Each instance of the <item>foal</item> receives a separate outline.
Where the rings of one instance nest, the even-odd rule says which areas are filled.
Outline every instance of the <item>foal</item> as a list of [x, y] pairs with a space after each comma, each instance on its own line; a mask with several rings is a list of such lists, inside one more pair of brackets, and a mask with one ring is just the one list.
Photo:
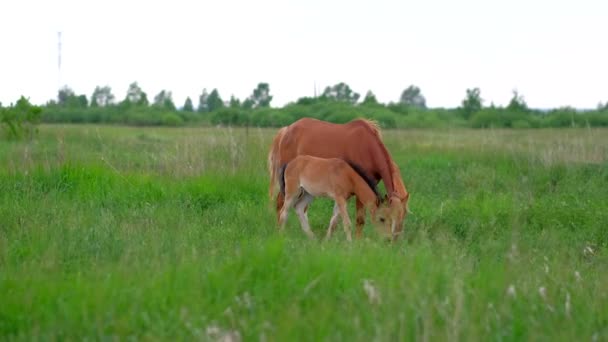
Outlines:
[[390, 233], [390, 225], [385, 217], [392, 217], [387, 213], [390, 209], [385, 205], [380, 208], [381, 200], [374, 183], [358, 166], [337, 158], [324, 159], [308, 155], [300, 155], [281, 167], [280, 172], [280, 190], [285, 199], [279, 215], [280, 231], [284, 229], [289, 209], [293, 206], [299, 218], [302, 229], [308, 237], [314, 239], [314, 235], [309, 226], [306, 209], [315, 197], [328, 197], [333, 199], [335, 203], [332, 215], [326, 235], [326, 240], [330, 238], [337, 223], [338, 215], [342, 216], [344, 230], [348, 241], [352, 241], [350, 228], [351, 224], [346, 206], [347, 200], [355, 194], [371, 213], [373, 223], [378, 230], [382, 230], [385, 235]]

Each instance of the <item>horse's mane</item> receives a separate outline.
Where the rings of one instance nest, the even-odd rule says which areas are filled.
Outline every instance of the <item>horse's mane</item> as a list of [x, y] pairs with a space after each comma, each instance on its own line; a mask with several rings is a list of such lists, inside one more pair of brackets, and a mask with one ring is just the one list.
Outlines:
[[373, 179], [357, 164], [349, 160], [345, 160], [353, 170], [363, 179], [374, 193], [379, 200], [381, 197], [378, 191], [375, 183]]
[[382, 139], [382, 136], [379, 125], [376, 120], [363, 118], [359, 118], [352, 121], [353, 122], [360, 122], [364, 124], [369, 129], [370, 129], [373, 134], [380, 139]]

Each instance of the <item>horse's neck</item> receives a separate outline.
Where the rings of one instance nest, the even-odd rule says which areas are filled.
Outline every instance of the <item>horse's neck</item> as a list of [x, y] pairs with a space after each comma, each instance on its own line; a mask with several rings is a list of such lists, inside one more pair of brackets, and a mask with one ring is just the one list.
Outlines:
[[401, 178], [400, 172], [398, 167], [395, 164], [393, 167], [394, 169], [392, 173], [393, 185], [393, 191], [403, 198], [408, 194], [407, 190]]
[[374, 154], [378, 156], [376, 167], [378, 168], [379, 174], [383, 182], [387, 192], [389, 194], [395, 191], [395, 186], [394, 181], [395, 173], [393, 169], [393, 162], [385, 147], [380, 140], [376, 136], [376, 145], [375, 149]]

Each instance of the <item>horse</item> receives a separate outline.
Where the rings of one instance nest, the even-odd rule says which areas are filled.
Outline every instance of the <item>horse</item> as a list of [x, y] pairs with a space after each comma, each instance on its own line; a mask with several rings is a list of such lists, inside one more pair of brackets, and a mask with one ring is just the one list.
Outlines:
[[[391, 208], [393, 242], [401, 234], [406, 216], [409, 211], [408, 205], [409, 194], [401, 178], [400, 170], [391, 157], [383, 143], [379, 127], [375, 122], [365, 119], [356, 119], [344, 124], [335, 124], [312, 118], [302, 118], [292, 124], [279, 129], [273, 139], [268, 156], [268, 166], [270, 177], [270, 197], [273, 196], [275, 187], [278, 182], [277, 176], [280, 166], [290, 161], [300, 155], [309, 155], [324, 158], [337, 158], [351, 161], [356, 164], [377, 183], [382, 180], [387, 191], [386, 198]], [[365, 215], [362, 202], [356, 196], [356, 237], [361, 239], [363, 226], [365, 222]], [[279, 192], [276, 198], [276, 210], [278, 215], [284, 200], [283, 195]]]
[[374, 181], [355, 163], [336, 158], [321, 158], [305, 155], [300, 155], [283, 165], [279, 170], [280, 192], [285, 197], [279, 216], [280, 231], [284, 231], [289, 209], [293, 207], [299, 217], [301, 228], [309, 238], [314, 239], [314, 234], [311, 230], [305, 209], [316, 197], [328, 197], [333, 199], [335, 204], [326, 235], [325, 240], [330, 239], [338, 220], [338, 214], [342, 217], [343, 226], [348, 242], [352, 241], [350, 228], [351, 224], [346, 207], [347, 200], [354, 195], [363, 203], [364, 208], [368, 209], [372, 217], [372, 221], [378, 231], [386, 236], [390, 236], [390, 226], [387, 219], [389, 207], [383, 201], [376, 188]]

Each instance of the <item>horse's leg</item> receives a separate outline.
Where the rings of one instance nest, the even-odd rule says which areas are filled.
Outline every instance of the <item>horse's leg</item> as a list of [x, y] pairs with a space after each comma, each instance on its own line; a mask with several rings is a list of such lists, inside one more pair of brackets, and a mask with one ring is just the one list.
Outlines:
[[346, 235], [347, 241], [351, 242], [352, 240], [351, 231], [350, 226], [351, 228], [351, 221], [348, 215], [348, 212], [346, 206], [346, 201], [343, 199], [338, 198], [340, 199], [336, 199], [337, 205], [338, 203], [340, 213], [342, 217], [343, 227]]
[[337, 202], [336, 202], [334, 206], [332, 217], [331, 217], [329, 225], [326, 236], [325, 240], [329, 240], [334, 230], [338, 220], [340, 211]]
[[296, 199], [297, 199], [297, 196], [292, 195], [291, 193], [286, 193], [289, 194], [285, 196], [285, 200], [280, 211], [279, 216], [278, 223], [279, 221], [279, 229], [280, 231], [284, 231], [284, 227], [288, 216], [288, 212], [291, 207]]
[[314, 197], [307, 193], [304, 193], [300, 199], [295, 205], [295, 209], [300, 219], [301, 227], [306, 235], [313, 240], [315, 238], [314, 234], [311, 229], [308, 220], [306, 211], [305, 211], [309, 204], [314, 198]]
[[363, 227], [365, 223], [365, 208], [363, 204], [360, 199], [356, 196], [356, 229], [355, 236], [358, 240], [362, 237], [362, 233]]

